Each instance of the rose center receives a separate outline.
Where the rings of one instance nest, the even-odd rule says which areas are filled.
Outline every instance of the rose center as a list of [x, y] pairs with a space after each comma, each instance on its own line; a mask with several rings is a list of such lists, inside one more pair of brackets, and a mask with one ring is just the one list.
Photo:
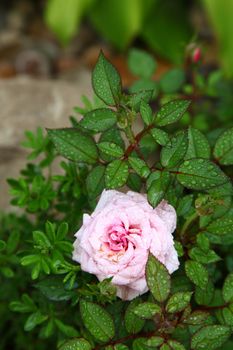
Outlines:
[[109, 228], [107, 235], [107, 239], [105, 243], [107, 244], [109, 249], [117, 252], [123, 250], [127, 250], [129, 241], [133, 244], [134, 248], [135, 246], [135, 240], [133, 236], [136, 234], [137, 235], [141, 235], [141, 228], [137, 225], [130, 225], [128, 229], [126, 229], [123, 223], [119, 225], [114, 225]]

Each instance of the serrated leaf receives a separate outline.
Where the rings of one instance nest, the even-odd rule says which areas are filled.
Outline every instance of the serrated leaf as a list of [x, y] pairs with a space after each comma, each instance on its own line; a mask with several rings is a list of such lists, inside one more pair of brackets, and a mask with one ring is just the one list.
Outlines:
[[136, 299], [131, 302], [130, 303], [126, 310], [124, 319], [125, 327], [128, 333], [132, 333], [135, 334], [139, 332], [140, 332], [144, 325], [145, 321], [137, 316], [136, 315], [134, 312], [136, 306], [139, 305], [140, 301], [139, 299]]
[[206, 137], [199, 130], [194, 128], [190, 126], [188, 130], [188, 148], [185, 157], [185, 159], [198, 158], [204, 158], [209, 159], [211, 151], [209, 143]]
[[152, 173], [148, 179], [147, 184], [148, 189], [147, 194], [148, 200], [150, 204], [154, 207], [156, 207], [161, 201], [164, 198], [169, 186], [170, 182], [170, 173], [166, 171], [161, 171], [163, 172], [158, 172]]
[[151, 124], [152, 124], [153, 120], [153, 116], [152, 111], [149, 105], [149, 104], [144, 101], [142, 101], [140, 105], [140, 112], [142, 119], [147, 126]]
[[185, 309], [188, 305], [190, 301], [192, 294], [192, 292], [177, 292], [170, 297], [166, 305], [166, 311], [170, 313], [179, 312]]
[[223, 288], [222, 292], [224, 301], [227, 303], [231, 301], [233, 301], [233, 273], [232, 273], [228, 275], [224, 282]]
[[95, 163], [97, 161], [98, 157], [97, 149], [94, 140], [90, 137], [82, 133], [78, 130], [73, 128], [68, 128], [66, 129], [48, 129], [48, 134], [50, 138], [54, 144], [59, 153], [69, 160], [91, 164]]
[[[113, 142], [123, 149], [125, 148], [125, 145], [120, 133], [119, 129], [115, 128], [111, 129], [110, 129], [102, 133], [99, 140], [99, 144], [101, 142]], [[103, 152], [100, 151], [100, 155], [102, 159], [108, 162], [115, 159], [111, 156], [103, 153]]]
[[88, 175], [86, 179], [86, 184], [89, 198], [95, 198], [101, 194], [104, 188], [104, 179], [105, 167], [101, 165], [99, 165], [91, 170]]
[[214, 150], [214, 155], [220, 164], [225, 165], [232, 165], [233, 163], [233, 128], [229, 128], [231, 129], [227, 130], [219, 136], [215, 145]]
[[155, 314], [160, 314], [161, 312], [161, 308], [159, 305], [149, 302], [143, 302], [145, 303], [141, 303], [136, 306], [133, 311], [136, 315], [137, 316], [144, 319], [148, 319], [152, 318]]
[[130, 157], [129, 156], [128, 161], [130, 165], [140, 177], [147, 178], [150, 173], [150, 170], [148, 166], [145, 161], [139, 158], [135, 157]]
[[80, 338], [78, 339], [73, 339], [68, 341], [59, 348], [61, 350], [91, 350], [92, 348], [90, 344], [86, 339]]
[[157, 114], [155, 122], [157, 126], [165, 126], [173, 123], [178, 121], [181, 118], [188, 108], [190, 104], [190, 101], [184, 100], [176, 100], [178, 101], [173, 101], [169, 102], [161, 107], [161, 108]]
[[216, 262], [222, 259], [212, 250], [205, 251], [202, 249], [197, 247], [193, 247], [189, 252], [189, 254], [190, 258], [199, 262], [203, 264], [207, 264]]
[[85, 326], [88, 330], [98, 341], [105, 342], [109, 341], [110, 339], [114, 337], [115, 331], [114, 324], [112, 318], [108, 312], [102, 307], [96, 304], [82, 300], [80, 303], [80, 310], [82, 319]]
[[150, 132], [152, 136], [159, 145], [164, 146], [169, 142], [169, 137], [168, 133], [163, 130], [162, 130], [158, 128], [152, 128]]
[[92, 74], [92, 82], [93, 88], [97, 96], [101, 99], [108, 105], [117, 105], [119, 102], [121, 94], [121, 79], [119, 74], [114, 66], [107, 60], [102, 52], [101, 52], [98, 58], [98, 60]]
[[196, 190], [207, 190], [213, 188], [217, 186], [221, 186], [229, 181], [228, 177], [225, 175], [217, 165], [206, 159], [198, 158], [187, 160], [182, 163], [179, 168], [179, 172], [177, 176], [178, 181], [185, 187]]
[[130, 103], [133, 109], [137, 112], [139, 111], [142, 100], [146, 102], [149, 102], [152, 98], [153, 94], [153, 90], [142, 90], [140, 91], [135, 93], [130, 96]]
[[229, 337], [231, 333], [229, 327], [217, 325], [212, 325], [210, 326], [206, 326], [202, 328], [193, 335], [191, 342], [191, 348], [197, 350], [202, 350], [204, 349], [213, 350], [221, 347]]
[[168, 168], [172, 168], [176, 166], [183, 161], [184, 158], [187, 150], [188, 144], [187, 132], [179, 132], [174, 136], [173, 136], [169, 142], [162, 148], [160, 156], [162, 166]]
[[97, 146], [102, 153], [112, 156], [116, 158], [119, 158], [123, 156], [124, 155], [124, 151], [121, 147], [116, 144], [112, 142], [101, 142], [97, 144]]
[[126, 161], [122, 160], [116, 160], [112, 162], [107, 165], [105, 173], [105, 179], [106, 187], [109, 188], [115, 188], [123, 186], [126, 182], [128, 177], [129, 171], [128, 166]]
[[205, 229], [208, 232], [217, 235], [222, 235], [229, 234], [233, 233], [233, 216], [230, 212], [230, 214], [226, 214], [226, 215], [218, 219], [211, 222]]
[[84, 116], [84, 118], [80, 121], [79, 126], [80, 124], [83, 128], [96, 132], [101, 132], [105, 131], [109, 129], [115, 125], [117, 121], [117, 117], [115, 112], [110, 109], [106, 108], [100, 108], [87, 112]]
[[185, 270], [186, 274], [191, 281], [196, 285], [202, 289], [204, 289], [206, 286], [208, 282], [208, 272], [204, 266], [198, 262], [190, 260], [189, 260], [185, 262]]
[[171, 282], [169, 273], [165, 266], [160, 262], [151, 254], [150, 254], [147, 262], [146, 269], [146, 278], [148, 287], [154, 297], [158, 302], [162, 302], [166, 300], [170, 292]]

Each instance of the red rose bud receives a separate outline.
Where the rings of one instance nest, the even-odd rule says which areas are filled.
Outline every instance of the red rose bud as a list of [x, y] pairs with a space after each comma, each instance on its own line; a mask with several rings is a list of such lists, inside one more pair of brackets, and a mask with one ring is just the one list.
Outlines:
[[193, 63], [197, 63], [201, 60], [202, 54], [201, 49], [198, 47], [196, 47], [193, 52], [192, 57], [192, 59]]

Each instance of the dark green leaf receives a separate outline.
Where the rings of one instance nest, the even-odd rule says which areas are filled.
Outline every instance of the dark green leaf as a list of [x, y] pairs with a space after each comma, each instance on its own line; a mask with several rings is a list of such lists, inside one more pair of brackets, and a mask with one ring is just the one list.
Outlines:
[[153, 118], [153, 116], [152, 111], [149, 105], [149, 104], [144, 101], [142, 101], [140, 105], [140, 113], [143, 120], [145, 124], [145, 125], [149, 126], [148, 125], [152, 124], [154, 116]]
[[107, 105], [117, 105], [119, 102], [121, 94], [121, 79], [116, 69], [105, 57], [101, 51], [98, 60], [92, 74], [92, 82], [93, 88], [97, 96], [103, 100]]
[[150, 132], [152, 136], [155, 140], [156, 142], [162, 146], [164, 146], [169, 142], [169, 138], [168, 134], [164, 131], [158, 128], [152, 128]]
[[161, 108], [157, 114], [155, 122], [157, 126], [165, 126], [172, 123], [176, 122], [181, 118], [188, 108], [190, 104], [190, 101], [184, 100], [176, 100], [178, 101], [173, 101], [169, 102], [161, 107]]
[[112, 142], [102, 142], [98, 144], [97, 145], [97, 146], [100, 150], [101, 151], [105, 154], [109, 155], [113, 157], [118, 158], [122, 157], [124, 154], [124, 152], [122, 148], [116, 144]]
[[0, 241], [0, 251], [4, 250], [6, 248], [6, 244], [5, 241], [1, 240]]
[[57, 319], [55, 319], [55, 323], [57, 327], [62, 333], [68, 337], [76, 337], [80, 336], [80, 333], [73, 327], [69, 325], [64, 324], [61, 320]]
[[210, 250], [206, 251], [202, 249], [197, 247], [193, 247], [189, 252], [189, 254], [190, 258], [199, 262], [203, 264], [207, 264], [216, 262], [222, 259], [212, 250]]
[[181, 88], [185, 81], [185, 75], [184, 71], [178, 68], [174, 68], [165, 73], [162, 77], [160, 81], [160, 85], [162, 90], [165, 94], [169, 94], [177, 92]]
[[201, 287], [196, 286], [195, 293], [195, 301], [200, 305], [209, 305], [211, 302], [214, 296], [214, 286], [210, 279], [204, 289], [200, 288]]
[[86, 184], [89, 198], [95, 198], [101, 194], [104, 188], [104, 179], [105, 167], [101, 165], [99, 165], [91, 170], [88, 175], [86, 179]]
[[105, 174], [105, 181], [107, 188], [115, 188], [123, 186], [126, 182], [128, 177], [129, 172], [127, 162], [122, 160], [116, 160], [110, 163], [109, 163], [106, 169]]
[[188, 145], [188, 141], [187, 132], [178, 132], [176, 135], [171, 138], [170, 142], [169, 142], [162, 148], [160, 156], [162, 166], [168, 168], [173, 168], [179, 164], [184, 159], [187, 149]]
[[228, 182], [229, 180], [225, 174], [221, 170], [217, 165], [206, 159], [198, 158], [184, 161], [179, 168], [179, 172], [177, 178], [180, 183], [184, 186], [191, 189], [198, 190], [207, 190], [212, 188], [218, 186], [222, 185]]
[[64, 285], [61, 278], [56, 278], [58, 277], [54, 276], [53, 277], [45, 279], [35, 284], [35, 286], [44, 296], [50, 300], [55, 301], [67, 301], [71, 299], [73, 294], [73, 292], [68, 290], [65, 290]]
[[136, 76], [144, 78], [150, 78], [153, 74], [156, 68], [156, 63], [153, 57], [145, 51], [140, 50], [135, 48], [133, 48], [129, 51], [128, 60], [128, 65], [131, 72]]
[[208, 282], [208, 272], [204, 266], [198, 262], [189, 260], [185, 262], [185, 270], [187, 275], [193, 283], [202, 289], [204, 289], [206, 286]]
[[205, 158], [209, 159], [210, 158], [210, 154], [211, 152], [209, 143], [207, 139], [199, 130], [194, 128], [190, 126], [188, 130], [188, 148], [186, 154], [185, 159], [198, 158]]
[[126, 329], [128, 333], [132, 333], [135, 334], [139, 332], [140, 332], [144, 325], [145, 321], [137, 316], [136, 315], [134, 312], [136, 306], [140, 304], [140, 300], [138, 299], [136, 299], [131, 302], [130, 303], [126, 310], [124, 320]]
[[192, 292], [177, 292], [170, 297], [166, 305], [166, 308], [167, 312], [172, 313], [179, 312], [185, 309], [188, 305], [190, 301], [192, 294]]
[[128, 160], [130, 165], [135, 171], [138, 175], [144, 178], [147, 178], [150, 173], [150, 170], [148, 166], [145, 162], [145, 161], [139, 158], [135, 157], [129, 157]]
[[72, 161], [81, 162], [92, 164], [96, 162], [98, 157], [97, 149], [95, 143], [92, 138], [88, 136], [83, 134], [76, 129], [72, 128], [65, 129], [49, 129], [48, 134], [60, 154]]
[[218, 138], [214, 148], [214, 155], [220, 164], [227, 165], [233, 165], [233, 128], [229, 128], [231, 129], [227, 130], [222, 134]]
[[199, 325], [203, 324], [208, 317], [209, 317], [209, 313], [205, 311], [200, 311], [198, 310], [193, 312], [184, 319], [183, 322], [186, 323], [190, 325]]
[[171, 350], [185, 350], [185, 347], [179, 342], [175, 340], [168, 340], [168, 345], [169, 345]]
[[131, 94], [130, 103], [131, 105], [134, 110], [138, 112], [140, 108], [140, 105], [142, 101], [148, 102], [152, 99], [153, 91], [154, 90], [149, 89], [150, 90], [146, 89], [136, 92], [132, 95]]
[[143, 302], [145, 303], [141, 303], [136, 306], [133, 311], [138, 317], [148, 319], [152, 318], [155, 314], [160, 314], [161, 312], [161, 308], [159, 305], [149, 302]]
[[116, 113], [110, 109], [106, 108], [100, 108], [87, 112], [84, 116], [84, 117], [80, 122], [79, 124], [84, 128], [95, 132], [101, 132], [105, 131], [109, 129], [115, 125], [117, 121]]
[[206, 326], [197, 331], [192, 338], [191, 344], [191, 348], [197, 350], [201, 350], [205, 349], [212, 350], [219, 348], [224, 344], [229, 337], [231, 333], [229, 327], [217, 325], [212, 325], [210, 326]]
[[224, 282], [223, 288], [222, 292], [224, 301], [228, 303], [228, 302], [233, 301], [233, 273], [232, 273], [228, 275]]
[[127, 180], [127, 186], [131, 189], [136, 192], [140, 192], [141, 187], [142, 185], [142, 181], [139, 175], [138, 175], [134, 173], [130, 173]]
[[98, 340], [102, 342], [106, 342], [113, 338], [115, 333], [114, 324], [112, 319], [110, 315], [104, 308], [96, 304], [82, 300], [80, 303], [80, 310], [83, 321], [85, 326], [92, 335]]
[[91, 350], [92, 348], [88, 341], [82, 338], [78, 338], [80, 339], [74, 339], [70, 340], [63, 344], [61, 348], [58, 349], [62, 350]]
[[216, 235], [222, 235], [229, 234], [233, 233], [233, 214], [229, 213], [231, 214], [226, 214], [226, 215], [218, 219], [211, 222], [205, 229], [207, 232], [212, 233]]
[[171, 282], [169, 273], [164, 265], [160, 262], [151, 254], [150, 254], [147, 262], [146, 269], [146, 278], [148, 287], [154, 297], [158, 302], [162, 302], [166, 300], [170, 292]]
[[42, 323], [46, 320], [48, 319], [48, 317], [47, 315], [43, 315], [40, 311], [38, 311], [32, 314], [28, 317], [24, 326], [24, 330], [26, 331], [30, 331], [36, 327], [38, 325]]
[[147, 193], [148, 199], [150, 203], [153, 207], [156, 207], [161, 201], [165, 196], [167, 190], [170, 183], [170, 173], [165, 171], [160, 172], [158, 171], [156, 172], [151, 174], [147, 182], [147, 186], [149, 186]]

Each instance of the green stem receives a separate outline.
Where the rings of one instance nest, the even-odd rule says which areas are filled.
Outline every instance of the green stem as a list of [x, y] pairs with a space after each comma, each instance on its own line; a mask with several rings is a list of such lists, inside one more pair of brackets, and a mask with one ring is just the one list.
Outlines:
[[186, 232], [189, 227], [199, 216], [195, 210], [194, 214], [193, 214], [189, 217], [188, 218], [184, 224], [180, 232], [180, 237], [182, 238], [184, 237]]

